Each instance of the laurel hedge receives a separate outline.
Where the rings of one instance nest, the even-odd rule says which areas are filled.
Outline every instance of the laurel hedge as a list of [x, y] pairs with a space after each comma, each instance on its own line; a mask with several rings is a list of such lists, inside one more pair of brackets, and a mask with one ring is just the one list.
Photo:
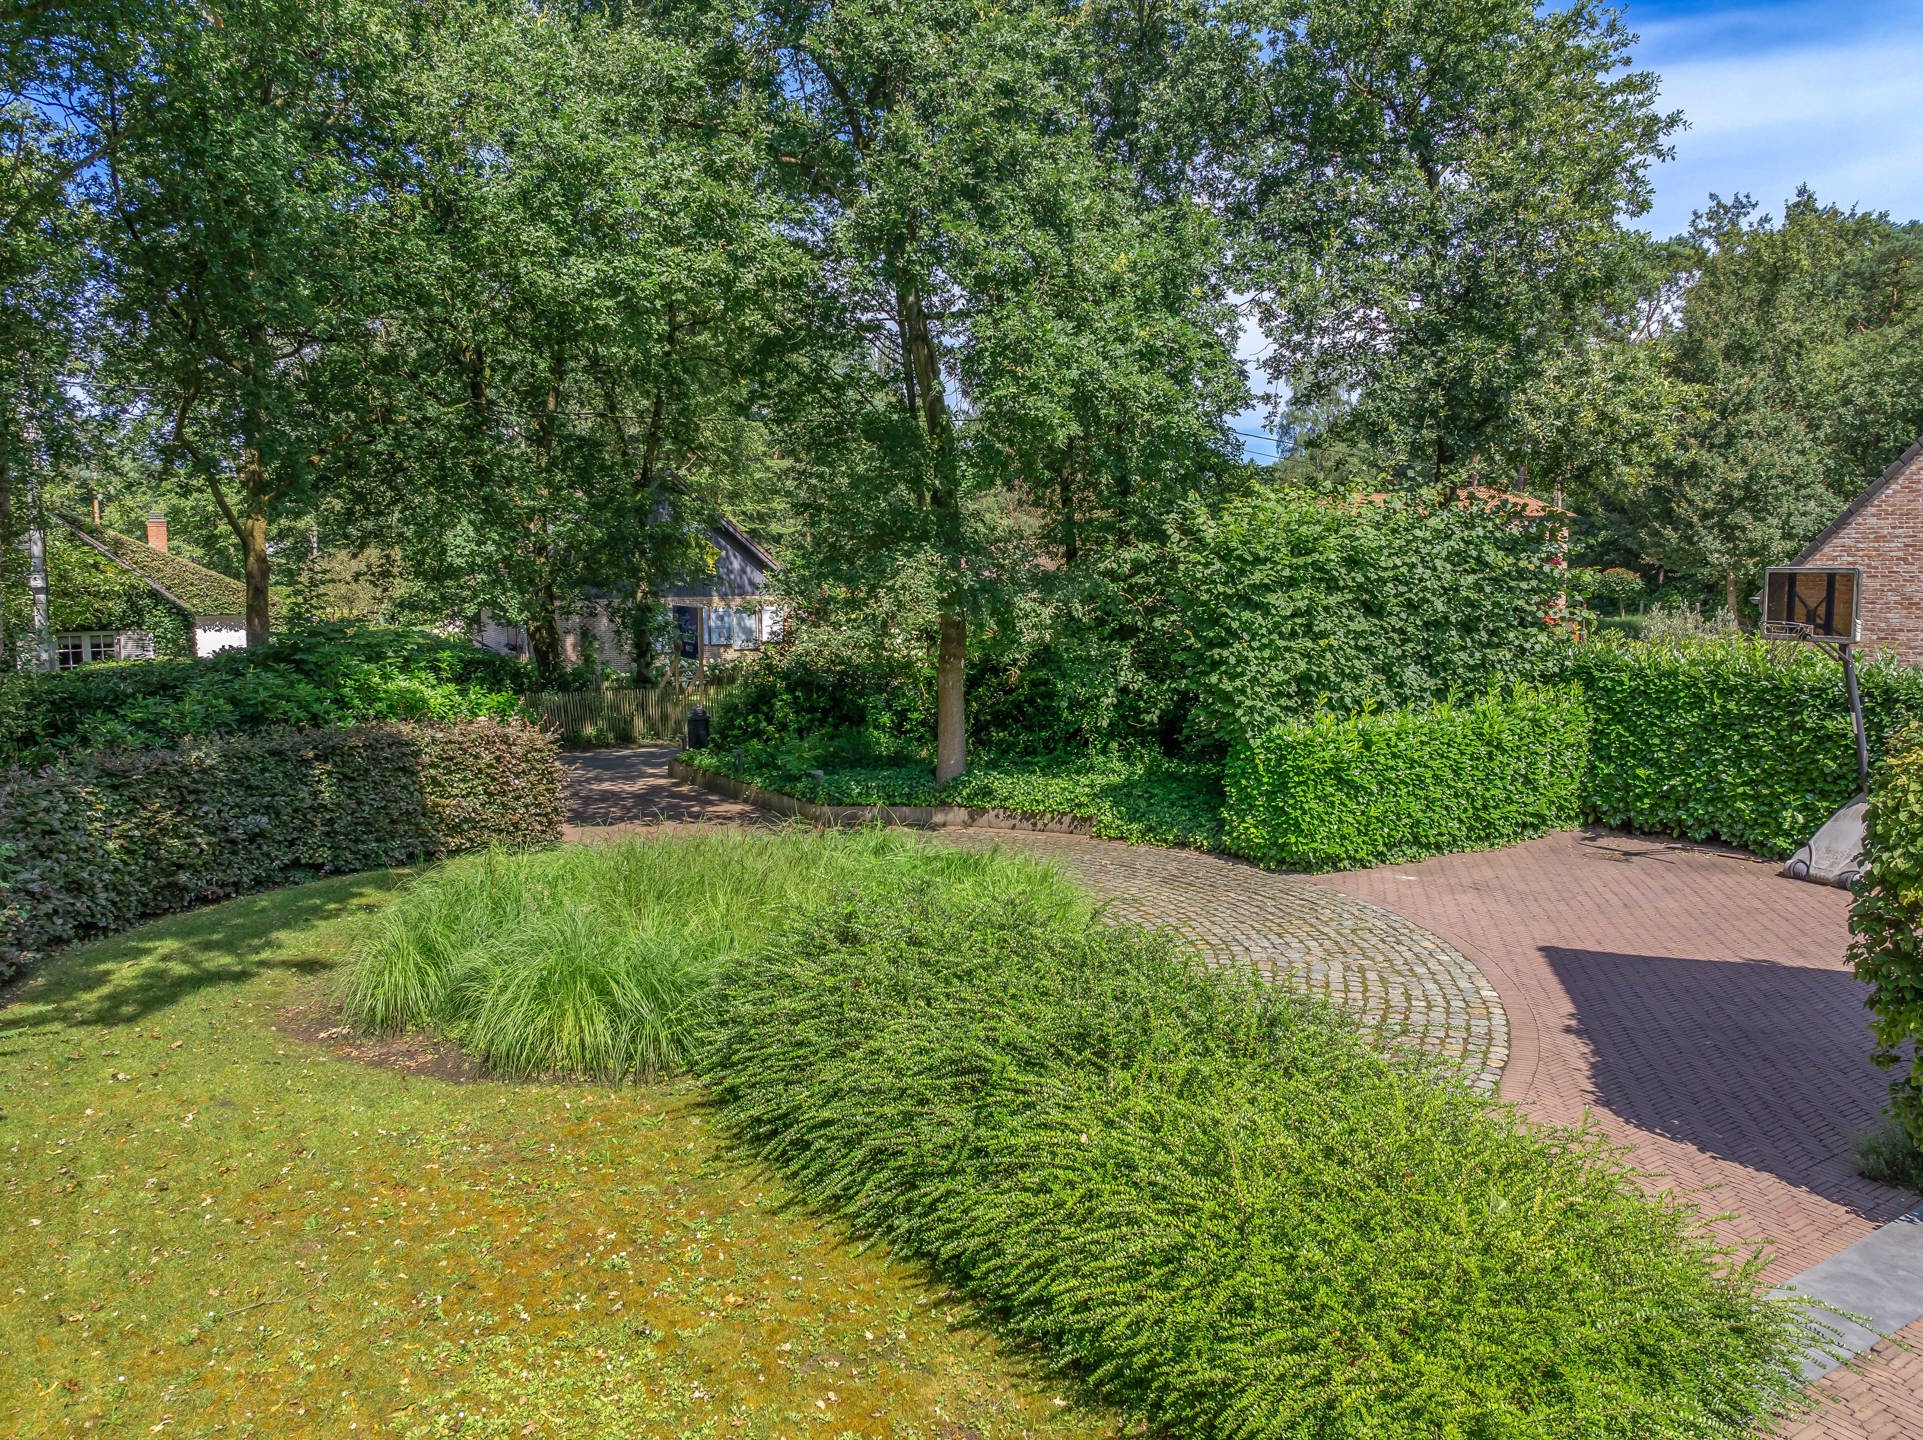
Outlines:
[[40, 951], [166, 912], [316, 875], [391, 866], [491, 845], [530, 846], [558, 840], [562, 813], [562, 776], [552, 739], [523, 724], [470, 720], [447, 725], [401, 723], [345, 728], [317, 728], [211, 738], [168, 749], [90, 752], [37, 768], [0, 772], [0, 978]]
[[1376, 1440], [1404, 1436], [1644, 1439], [1744, 1434], [1801, 1384], [1792, 1363], [1808, 1337], [1799, 1309], [1760, 1294], [1760, 1262], [1721, 1255], [1684, 1203], [1644, 1196], [1594, 1132], [1544, 1131], [1415, 1061], [1384, 1058], [1326, 1005], [1260, 983], [1209, 974], [1166, 934], [1039, 914], [1030, 903], [964, 898], [907, 877], [857, 888], [804, 913], [721, 975], [701, 1070], [733, 1133], [818, 1205], [927, 1264], [1018, 1342], [1033, 1347], [1155, 1433], [1209, 1440]]
[[[1558, 652], [1558, 676], [1580, 684], [1592, 720], [1588, 766], [1582, 778], [1581, 807], [1586, 817], [1608, 825], [1697, 839], [1718, 839], [1779, 859], [1793, 853], [1858, 789], [1853, 732], [1841, 668], [1835, 659], [1804, 645], [1732, 636], [1654, 641], [1600, 640]], [[1880, 755], [1890, 734], [1923, 718], [1923, 670], [1875, 662], [1858, 668], [1870, 748]]]
[[1260, 862], [1302, 869], [1340, 869], [1505, 844], [1578, 823], [1578, 783], [1587, 753], [1589, 722], [1580, 698], [1573, 690], [1523, 686], [1482, 696], [1470, 702], [1340, 717], [1322, 714], [1254, 736], [1232, 748], [1225, 775], [1224, 848]]
[[1923, 730], [1906, 733], [1875, 773], [1865, 816], [1865, 870], [1855, 889], [1850, 925], [1852, 936], [1850, 955], [1858, 977], [1872, 987], [1869, 1001], [1878, 1063], [1897, 1071], [1892, 1086], [1893, 1112], [1917, 1150], [1923, 1152]]

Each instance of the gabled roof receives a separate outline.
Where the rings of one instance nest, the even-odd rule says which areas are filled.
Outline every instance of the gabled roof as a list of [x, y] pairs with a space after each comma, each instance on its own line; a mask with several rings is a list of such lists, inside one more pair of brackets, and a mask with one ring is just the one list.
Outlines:
[[245, 614], [245, 584], [186, 559], [153, 548], [142, 541], [111, 530], [93, 528], [64, 513], [58, 517], [75, 536], [119, 565], [163, 598], [190, 615], [241, 616]]
[[1919, 439], [1887, 467], [1884, 472], [1849, 503], [1837, 518], [1806, 546], [1790, 564], [1805, 565], [1833, 538], [1864, 510], [1869, 507], [1909, 464], [1923, 454], [1923, 439]]
[[726, 516], [721, 516], [718, 521], [718, 530], [748, 552], [767, 570], [776, 569], [776, 562], [769, 552]]

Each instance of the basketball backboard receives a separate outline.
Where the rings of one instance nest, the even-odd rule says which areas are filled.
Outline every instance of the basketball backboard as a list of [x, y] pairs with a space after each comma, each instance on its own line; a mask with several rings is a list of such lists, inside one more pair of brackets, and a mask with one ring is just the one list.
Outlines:
[[1854, 644], [1858, 640], [1862, 571], [1853, 567], [1772, 567], [1767, 572], [1763, 596], [1764, 630], [1768, 636]]

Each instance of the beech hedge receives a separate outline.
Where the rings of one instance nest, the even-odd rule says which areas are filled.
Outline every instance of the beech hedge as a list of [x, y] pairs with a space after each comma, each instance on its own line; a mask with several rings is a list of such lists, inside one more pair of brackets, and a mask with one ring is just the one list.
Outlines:
[[1519, 686], [1471, 701], [1341, 718], [1326, 714], [1271, 729], [1234, 746], [1225, 773], [1224, 848], [1263, 863], [1303, 869], [1340, 869], [1505, 844], [1578, 823], [1579, 784], [1588, 746], [1589, 720], [1574, 690]]
[[[1566, 648], [1557, 656], [1559, 677], [1579, 683], [1593, 723], [1580, 803], [1585, 817], [1608, 825], [1697, 839], [1719, 839], [1777, 859], [1788, 856], [1858, 789], [1854, 739], [1841, 668], [1835, 659], [1804, 645], [1733, 636], [1659, 641], [1603, 640]], [[1858, 667], [1870, 747], [1880, 755], [1893, 732], [1923, 718], [1923, 670], [1875, 662]]]
[[1865, 867], [1852, 907], [1850, 957], [1858, 977], [1873, 988], [1869, 1001], [1878, 1064], [1897, 1069], [1892, 1088], [1892, 1111], [1918, 1149], [1923, 1151], [1923, 732], [1909, 732], [1893, 748], [1894, 752], [1875, 774], [1866, 812]]
[[214, 737], [168, 749], [92, 752], [38, 768], [0, 772], [0, 978], [40, 951], [171, 911], [313, 876], [405, 864], [491, 845], [534, 846], [559, 839], [563, 779], [552, 738], [523, 724], [473, 720], [444, 725], [402, 723]]

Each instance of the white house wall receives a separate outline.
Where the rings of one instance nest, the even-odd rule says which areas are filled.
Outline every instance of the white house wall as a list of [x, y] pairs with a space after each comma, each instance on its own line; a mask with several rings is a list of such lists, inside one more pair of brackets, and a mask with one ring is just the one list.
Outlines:
[[246, 632], [244, 620], [234, 617], [208, 616], [195, 616], [193, 620], [194, 632], [194, 652], [196, 657], [203, 658], [227, 649], [244, 647], [246, 643]]

